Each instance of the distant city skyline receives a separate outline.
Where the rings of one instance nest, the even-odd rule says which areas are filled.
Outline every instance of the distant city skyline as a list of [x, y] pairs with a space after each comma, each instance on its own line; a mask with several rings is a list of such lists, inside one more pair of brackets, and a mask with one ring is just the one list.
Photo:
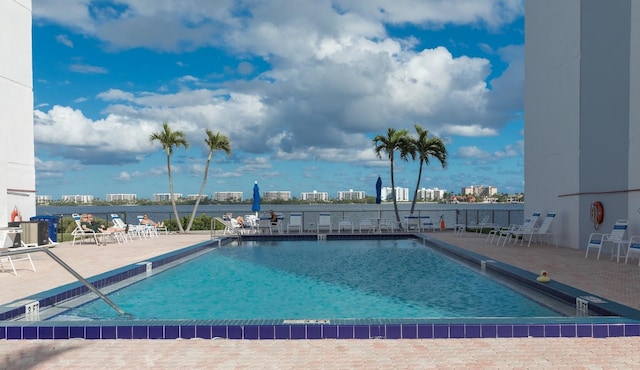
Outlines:
[[[198, 194], [208, 153], [204, 144], [205, 128], [230, 137], [232, 153], [214, 152], [204, 193], [239, 189], [249, 195], [256, 180], [262, 191], [288, 189], [297, 196], [311, 188], [334, 194], [349, 187], [374, 194], [376, 177], [381, 176], [384, 186], [391, 186], [388, 158], [377, 159], [371, 139], [393, 127], [414, 133], [414, 123], [443, 140], [449, 152], [446, 170], [435, 159], [423, 170], [421, 186], [456, 190], [466, 183], [491, 183], [509, 194], [523, 191], [524, 4], [522, 0], [464, 0], [453, 2], [426, 0], [331, 1], [299, 0], [292, 2], [202, 2], [191, 8], [178, 2], [90, 1], [70, 0], [61, 5], [53, 1], [33, 0], [33, 72], [36, 193], [58, 196], [77, 193], [137, 193], [148, 199], [153, 195], [148, 189], [169, 192], [166, 156], [158, 143], [152, 144], [148, 138], [166, 121], [173, 130], [184, 131], [191, 148], [176, 148], [171, 158], [174, 189], [184, 194]], [[418, 162], [395, 159], [395, 185], [413, 189], [417, 180]]]

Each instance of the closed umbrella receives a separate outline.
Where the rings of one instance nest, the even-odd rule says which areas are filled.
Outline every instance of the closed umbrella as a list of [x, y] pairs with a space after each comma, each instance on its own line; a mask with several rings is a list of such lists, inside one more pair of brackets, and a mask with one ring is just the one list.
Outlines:
[[[380, 176], [378, 176], [376, 183], [376, 204], [380, 205], [382, 201], [381, 194], [382, 186], [382, 182]], [[380, 213], [380, 206], [378, 206], [378, 218], [379, 220], [381, 216]]]
[[259, 210], [260, 212], [260, 198], [259, 187], [257, 181], [256, 181], [253, 188], [253, 202], [251, 210], [256, 213], [256, 218], [258, 215]]

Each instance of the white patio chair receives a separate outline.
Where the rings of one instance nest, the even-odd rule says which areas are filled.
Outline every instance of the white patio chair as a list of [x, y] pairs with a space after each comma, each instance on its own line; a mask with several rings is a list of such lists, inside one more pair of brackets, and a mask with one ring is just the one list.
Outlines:
[[328, 233], [331, 233], [332, 229], [331, 218], [331, 213], [320, 213], [318, 222], [317, 227], [317, 232], [319, 233], [323, 230], [327, 230]]
[[344, 230], [345, 231], [351, 231], [349, 232], [353, 233], [354, 229], [351, 219], [347, 218], [346, 218], [339, 221], [338, 226], [338, 233], [339, 233]]
[[618, 260], [620, 255], [619, 250], [624, 241], [624, 237], [628, 227], [628, 220], [624, 219], [620, 219], [616, 221], [610, 234], [606, 234], [594, 232], [590, 234], [585, 255], [587, 259], [590, 248], [594, 248], [598, 250], [597, 259], [599, 259], [603, 247], [605, 243], [611, 243], [612, 247], [611, 258], [613, 258], [614, 250], [617, 245], [618, 249]]
[[289, 233], [293, 230], [297, 229], [299, 233], [302, 233], [303, 229], [302, 220], [302, 213], [296, 212], [294, 213], [290, 213], [289, 223], [287, 225], [287, 233]]

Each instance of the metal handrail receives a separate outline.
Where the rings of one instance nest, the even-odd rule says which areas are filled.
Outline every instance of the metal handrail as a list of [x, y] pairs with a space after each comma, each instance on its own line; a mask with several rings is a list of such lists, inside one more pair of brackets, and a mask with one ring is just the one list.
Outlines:
[[95, 287], [61, 259], [50, 251], [48, 247], [28, 247], [0, 252], [0, 257], [29, 253], [40, 252], [44, 252], [52, 258], [56, 262], [80, 281], [85, 286], [113, 308], [121, 315], [126, 315], [125, 311], [120, 308], [113, 302], [96, 288]]

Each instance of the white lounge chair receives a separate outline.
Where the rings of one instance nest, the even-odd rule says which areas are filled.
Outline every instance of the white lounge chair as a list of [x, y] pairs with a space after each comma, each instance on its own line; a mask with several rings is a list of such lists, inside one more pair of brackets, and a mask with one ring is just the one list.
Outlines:
[[[636, 235], [630, 238], [628, 243], [626, 255], [625, 260], [625, 264], [627, 263], [629, 258], [631, 254], [636, 254], [640, 256], [640, 236]], [[639, 267], [640, 265], [640, 259], [638, 265]]]
[[299, 233], [302, 233], [303, 229], [302, 218], [302, 213], [295, 212], [290, 214], [289, 222], [287, 225], [287, 233], [289, 233], [293, 230], [297, 229]]
[[373, 232], [375, 229], [375, 225], [373, 220], [371, 219], [362, 219], [359, 223], [359, 230], [361, 234], [363, 231], [367, 231], [369, 233]]
[[436, 231], [436, 226], [433, 220], [430, 216], [420, 216], [420, 222], [419, 227], [421, 231], [428, 231], [426, 230]]
[[612, 243], [612, 256], [613, 258], [613, 253], [616, 246], [618, 247], [618, 261], [619, 259], [619, 249], [623, 243], [625, 243], [624, 239], [628, 226], [628, 220], [624, 219], [621, 219], [616, 221], [610, 234], [606, 234], [595, 232], [590, 234], [585, 255], [587, 259], [590, 248], [594, 248], [598, 250], [597, 259], [599, 259], [604, 243]]
[[[17, 271], [14, 262], [23, 261], [29, 261], [32, 271], [37, 271], [29, 253], [26, 253], [30, 247], [20, 247], [18, 248], [0, 248], [0, 268], [3, 273], [5, 270], [4, 263], [9, 263], [14, 275], [17, 276]], [[25, 254], [15, 255], [2, 255], [2, 251], [17, 251], [25, 250]]]
[[390, 233], [394, 231], [394, 228], [392, 222], [388, 219], [379, 219], [378, 222], [378, 228], [381, 233], [384, 230]]
[[232, 218], [230, 219], [225, 219], [218, 217], [214, 217], [214, 219], [225, 227], [224, 232], [225, 235], [229, 234], [232, 235], [239, 235], [244, 234], [243, 228], [241, 226], [236, 220]]
[[352, 221], [348, 218], [345, 218], [338, 222], [338, 233], [340, 233], [342, 231], [350, 231], [352, 234], [354, 230], [354, 229]]
[[317, 232], [319, 233], [324, 230], [327, 230], [328, 234], [332, 232], [331, 216], [331, 213], [320, 213], [317, 225]]
[[529, 234], [523, 233], [522, 237], [521, 246], [526, 238], [528, 238], [528, 248], [530, 244], [533, 237], [538, 237], [541, 243], [544, 240], [548, 245], [549, 243], [548, 237], [553, 237], [554, 243], [557, 248], [558, 246], [557, 241], [555, 233], [550, 230], [552, 223], [556, 216], [556, 211], [549, 211], [546, 215], [540, 227], [534, 227]]
[[[511, 234], [512, 239], [517, 241], [517, 239], [525, 236], [531, 234], [535, 228], [538, 220], [540, 216], [540, 212], [534, 212], [529, 218], [525, 219], [524, 223], [513, 229], [509, 230]], [[507, 239], [507, 238], [503, 239], [503, 247]]]
[[73, 240], [71, 245], [75, 245], [76, 240], [79, 240], [83, 244], [85, 239], [89, 238], [93, 240], [96, 244], [100, 244], [98, 237], [99, 234], [92, 230], [84, 230], [81, 225], [81, 216], [75, 212], [72, 216], [77, 226], [72, 232]]
[[404, 216], [404, 219], [406, 231], [419, 231], [420, 229], [420, 217], [418, 216]]
[[[266, 218], [263, 218], [258, 220], [258, 232], [261, 233], [267, 233], [272, 234], [272, 224], [270, 219]], [[276, 226], [274, 225], [274, 227], [278, 227]]]

